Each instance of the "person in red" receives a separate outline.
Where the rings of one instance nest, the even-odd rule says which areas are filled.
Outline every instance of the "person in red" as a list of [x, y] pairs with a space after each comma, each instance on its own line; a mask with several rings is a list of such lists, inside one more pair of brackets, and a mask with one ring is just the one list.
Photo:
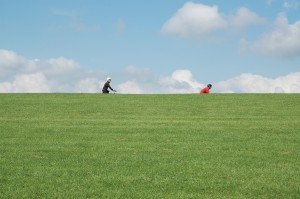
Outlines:
[[203, 88], [200, 92], [200, 94], [206, 94], [210, 93], [210, 88], [211, 90], [212, 86], [211, 84], [208, 84], [207, 87]]

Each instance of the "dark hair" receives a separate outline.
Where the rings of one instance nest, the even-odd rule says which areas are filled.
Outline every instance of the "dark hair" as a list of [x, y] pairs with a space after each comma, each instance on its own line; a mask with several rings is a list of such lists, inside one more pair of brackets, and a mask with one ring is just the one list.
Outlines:
[[210, 84], [208, 84], [207, 87], [211, 88], [213, 86]]

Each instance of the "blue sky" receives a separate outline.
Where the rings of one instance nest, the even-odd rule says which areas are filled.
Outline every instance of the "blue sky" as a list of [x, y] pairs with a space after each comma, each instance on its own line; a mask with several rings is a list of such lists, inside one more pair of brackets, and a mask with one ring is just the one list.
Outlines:
[[196, 0], [192, 1], [176, 0], [154, 0], [150, 1], [130, 0], [28, 0], [24, 1], [10, 0], [0, 0], [0, 92], [98, 92], [108, 76], [113, 78], [112, 86], [122, 93], [186, 93], [197, 92], [208, 83], [213, 83], [213, 92], [277, 92], [300, 93], [300, 0], [246, 0], [242, 1], [230, 0]]

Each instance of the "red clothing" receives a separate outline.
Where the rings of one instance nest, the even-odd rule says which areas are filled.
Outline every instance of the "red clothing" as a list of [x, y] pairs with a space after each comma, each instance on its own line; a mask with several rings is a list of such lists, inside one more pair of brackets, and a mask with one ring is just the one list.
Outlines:
[[204, 92], [204, 94], [207, 93], [207, 95], [210, 91], [209, 87], [206, 87], [204, 88], [199, 92], [203, 94]]

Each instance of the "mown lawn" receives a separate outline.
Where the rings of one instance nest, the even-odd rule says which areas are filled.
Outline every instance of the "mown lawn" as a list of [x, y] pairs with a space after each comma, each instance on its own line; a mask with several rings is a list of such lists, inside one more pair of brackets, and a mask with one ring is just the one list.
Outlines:
[[0, 198], [171, 198], [300, 198], [300, 94], [256, 94], [164, 95], [114, 95], [92, 94], [0, 94]]

